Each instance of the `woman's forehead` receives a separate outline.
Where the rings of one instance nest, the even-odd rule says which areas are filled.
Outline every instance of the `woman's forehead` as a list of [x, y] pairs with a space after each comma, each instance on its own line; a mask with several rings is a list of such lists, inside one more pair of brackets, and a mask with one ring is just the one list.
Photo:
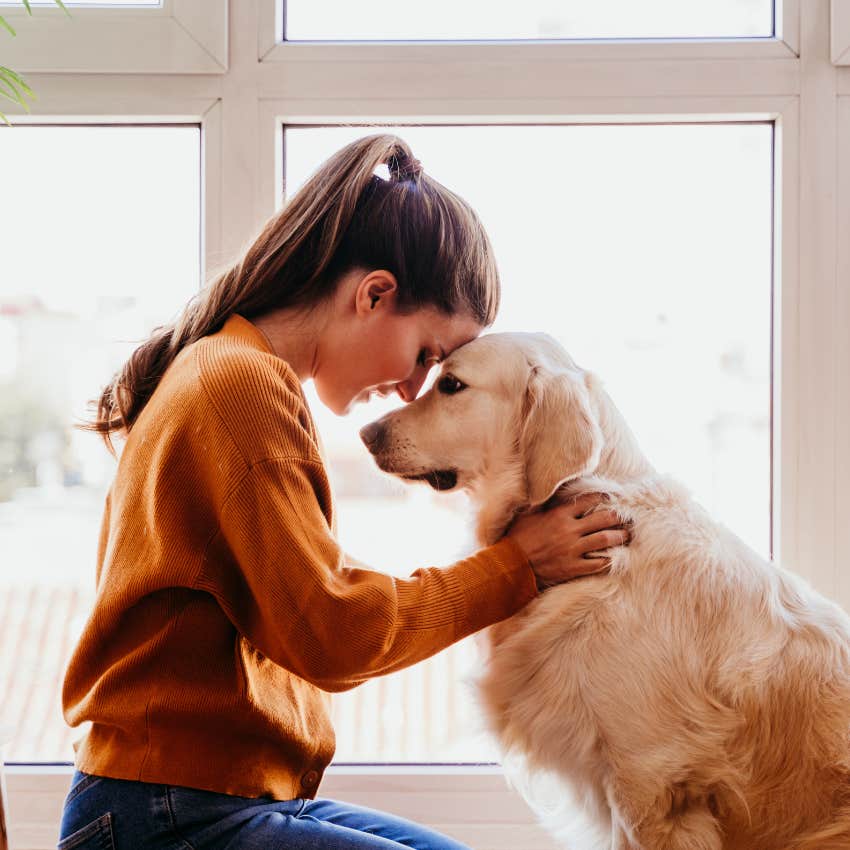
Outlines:
[[470, 316], [462, 314], [456, 314], [448, 316], [435, 310], [423, 316], [421, 324], [423, 331], [433, 337], [434, 341], [443, 351], [447, 355], [462, 345], [478, 337], [484, 329], [475, 319]]

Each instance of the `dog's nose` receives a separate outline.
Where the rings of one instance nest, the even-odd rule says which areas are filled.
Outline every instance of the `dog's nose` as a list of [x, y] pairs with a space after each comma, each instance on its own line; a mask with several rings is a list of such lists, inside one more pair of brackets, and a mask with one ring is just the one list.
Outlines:
[[386, 428], [379, 422], [373, 422], [363, 427], [359, 433], [361, 439], [369, 450], [374, 454], [381, 450], [385, 441]]

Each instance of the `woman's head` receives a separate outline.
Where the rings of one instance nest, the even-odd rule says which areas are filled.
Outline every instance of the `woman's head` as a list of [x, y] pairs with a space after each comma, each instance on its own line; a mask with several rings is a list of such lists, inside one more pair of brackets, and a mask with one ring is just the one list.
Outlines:
[[[183, 347], [219, 329], [234, 312], [253, 319], [284, 308], [310, 308], [324, 304], [336, 294], [338, 286], [352, 270], [387, 270], [396, 282], [392, 306], [399, 315], [410, 315], [425, 309], [445, 317], [466, 316], [482, 328], [493, 323], [499, 302], [499, 281], [492, 249], [479, 219], [468, 204], [426, 174], [404, 141], [395, 136], [383, 134], [358, 139], [329, 158], [266, 225], [238, 262], [219, 275], [193, 298], [173, 324], [157, 329], [149, 340], [138, 348], [99, 398], [97, 419], [88, 427], [103, 434], [108, 443], [111, 431], [129, 431], [172, 361]], [[388, 180], [375, 173], [382, 164], [387, 167]]]
[[346, 414], [356, 402], [368, 401], [373, 393], [384, 396], [396, 391], [402, 400], [411, 401], [416, 397], [431, 367], [445, 358], [449, 352], [479, 336], [484, 324], [466, 311], [449, 314], [431, 305], [407, 311], [398, 308], [398, 281], [388, 269], [355, 269], [339, 278], [334, 296], [323, 309], [311, 310], [309, 315], [271, 314], [253, 320], [266, 334], [278, 354], [291, 363], [301, 379], [312, 378], [319, 396], [326, 406], [339, 415]]

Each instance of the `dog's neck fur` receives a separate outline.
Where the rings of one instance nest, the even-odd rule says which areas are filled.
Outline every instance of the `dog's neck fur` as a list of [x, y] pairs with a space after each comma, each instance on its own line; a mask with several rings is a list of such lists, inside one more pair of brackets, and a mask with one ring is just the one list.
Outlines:
[[[477, 507], [476, 537], [480, 545], [489, 546], [501, 539], [514, 519], [521, 514], [541, 510], [542, 504], [531, 505], [528, 500], [528, 490], [524, 458], [517, 456], [508, 466], [484, 473], [470, 490], [470, 497]], [[565, 471], [564, 483], [592, 475], [620, 485], [653, 475], [655, 470], [643, 454], [633, 433], [599, 381], [590, 375], [590, 396], [604, 440], [599, 463], [594, 470], [584, 470], [580, 476], [571, 476]], [[572, 495], [582, 492], [584, 488], [573, 486], [568, 489]]]

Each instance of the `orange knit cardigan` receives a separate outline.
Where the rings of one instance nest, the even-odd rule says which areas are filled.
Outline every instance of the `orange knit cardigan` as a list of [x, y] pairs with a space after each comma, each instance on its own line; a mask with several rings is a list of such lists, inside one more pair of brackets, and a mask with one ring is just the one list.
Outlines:
[[537, 594], [534, 575], [521, 549], [509, 538], [447, 568], [421, 568], [405, 579], [349, 566], [333, 534], [333, 502], [314, 424], [296, 374], [271, 349], [262, 333], [244, 317], [233, 315], [220, 331], [184, 348], [170, 367], [127, 438], [105, 506], [98, 552], [96, 601], [68, 665], [63, 688], [64, 717], [72, 727], [89, 720], [91, 727], [74, 745], [77, 769], [109, 777], [186, 786], [248, 797], [314, 797], [335, 748], [328, 694], [421, 661], [475, 631], [513, 614]]

